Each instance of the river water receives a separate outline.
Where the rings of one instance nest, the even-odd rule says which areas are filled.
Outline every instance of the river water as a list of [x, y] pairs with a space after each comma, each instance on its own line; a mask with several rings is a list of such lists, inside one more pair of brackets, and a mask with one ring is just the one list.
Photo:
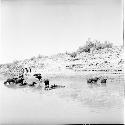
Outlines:
[[63, 123], [61, 124], [68, 123], [123, 123], [124, 121], [123, 113], [124, 109], [124, 82], [123, 75], [116, 75], [114, 76], [110, 76], [110, 77], [107, 82], [107, 86], [97, 86], [89, 87], [86, 82], [86, 77], [80, 76], [59, 76], [51, 77], [51, 84], [57, 84], [64, 85], [67, 87], [48, 91], [44, 91], [43, 89], [39, 88], [9, 88], [3, 85], [3, 81], [1, 81], [0, 88], [0, 123], [7, 123], [18, 124], [16, 123], [24, 124], [22, 123], [32, 124], [43, 123], [41, 124], [47, 123], [54, 124]]

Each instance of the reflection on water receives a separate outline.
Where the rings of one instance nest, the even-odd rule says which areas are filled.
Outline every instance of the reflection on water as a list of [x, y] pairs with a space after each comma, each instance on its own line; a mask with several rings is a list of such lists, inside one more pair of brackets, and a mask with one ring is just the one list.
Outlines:
[[66, 89], [62, 90], [59, 94], [60, 97], [63, 98], [69, 98], [75, 101], [77, 101], [81, 102], [83, 106], [95, 107], [100, 108], [121, 108], [121, 104], [123, 104], [124, 88], [124, 82], [123, 77], [119, 77], [117, 76], [113, 81], [112, 78], [107, 81], [107, 85], [106, 86], [102, 86], [98, 87], [98, 86], [89, 87], [86, 82], [86, 79], [81, 77], [74, 77], [65, 79], [61, 78], [63, 79], [60, 78], [59, 82], [63, 82], [65, 81], [70, 86]]
[[[15, 89], [17, 88], [10, 89], [12, 88], [7, 88], [4, 86], [1, 87], [1, 98], [2, 100], [0, 109], [3, 114], [0, 118], [4, 121], [8, 116], [8, 119], [12, 120], [16, 119], [20, 121], [20, 115], [23, 120], [24, 121], [29, 120], [25, 118], [29, 117], [28, 118], [38, 122], [42, 121], [48, 121], [47, 119], [54, 122], [53, 119], [56, 119], [56, 121], [61, 121], [67, 121], [82, 122], [99, 123], [101, 122], [106, 123], [110, 122], [111, 123], [115, 122], [120, 123], [124, 122], [123, 121], [123, 110], [124, 88], [124, 83], [123, 76], [110, 77], [107, 82], [107, 85], [98, 87], [97, 86], [91, 87], [88, 86], [86, 82], [86, 78], [85, 77], [77, 76], [73, 77], [58, 76], [51, 78], [51, 84], [57, 84], [64, 85], [67, 87], [48, 91], [43, 91], [40, 87], [33, 89], [35, 88], [21, 88]], [[66, 115], [62, 117], [62, 114]], [[58, 120], [57, 120], [57, 116], [59, 117]], [[33, 114], [35, 113], [39, 115], [37, 115]], [[26, 114], [23, 113], [26, 112]]]

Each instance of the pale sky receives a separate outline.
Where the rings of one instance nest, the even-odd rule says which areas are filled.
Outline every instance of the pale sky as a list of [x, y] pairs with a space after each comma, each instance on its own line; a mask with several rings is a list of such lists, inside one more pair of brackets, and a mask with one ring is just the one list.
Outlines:
[[10, 62], [14, 60], [29, 58], [33, 56], [37, 56], [39, 54], [46, 55], [50, 55], [58, 53], [67, 51], [71, 52], [77, 50], [78, 47], [84, 45], [85, 41], [90, 37], [94, 40], [95, 39], [102, 41], [108, 40], [108, 41], [112, 42], [117, 45], [122, 45], [123, 43], [122, 34], [123, 36], [122, 25], [122, 0], [2, 0], [1, 5], [1, 26], [2, 30], [1, 30], [0, 53], [0, 63]]

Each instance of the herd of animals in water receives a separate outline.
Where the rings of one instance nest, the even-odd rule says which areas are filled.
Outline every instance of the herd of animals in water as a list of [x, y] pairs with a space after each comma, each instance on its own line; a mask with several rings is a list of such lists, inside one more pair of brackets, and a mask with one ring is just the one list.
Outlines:
[[106, 86], [107, 78], [99, 77], [93, 77], [95, 78], [91, 78], [87, 79], [87, 84], [91, 86], [95, 85], [100, 86]]
[[15, 87], [13, 86], [18, 87], [28, 87], [26, 86], [32, 87], [36, 87], [36, 85], [42, 86], [40, 84], [40, 83], [44, 83], [44, 88], [45, 90], [49, 90], [59, 88], [64, 88], [65, 86], [53, 84], [54, 85], [50, 85], [50, 80], [48, 79], [43, 79], [42, 75], [41, 74], [41, 73], [32, 74], [34, 75], [32, 77], [36, 78], [38, 80], [37, 83], [35, 79], [31, 82], [33, 83], [28, 83], [25, 76], [28, 76], [29, 73], [31, 73], [31, 68], [27, 69], [29, 68], [25, 68], [26, 72], [21, 73], [20, 75], [12, 78], [8, 78], [4, 83], [5, 86], [10, 87]]
[[[15, 85], [17, 85], [21, 87], [30, 86], [31, 87], [35, 87], [36, 84], [40, 84], [35, 81], [32, 82], [32, 84], [28, 84], [25, 79], [23, 74], [21, 75], [17, 78], [8, 78], [4, 83], [4, 85], [8, 86], [13, 85], [17, 86]], [[42, 77], [40, 73], [32, 75], [40, 81], [38, 82], [43, 82], [45, 86], [44, 88], [45, 90], [49, 90], [57, 88], [62, 88], [66, 86], [57, 85], [55, 84], [50, 86], [50, 80], [48, 79], [43, 79], [42, 81]]]
[[[65, 86], [53, 84], [54, 85], [50, 85], [51, 80], [49, 79], [43, 79], [42, 75], [40, 74], [42, 73], [39, 73], [33, 74], [33, 77], [37, 79], [39, 82], [39, 83], [37, 82], [35, 81], [37, 80], [31, 81], [33, 82], [29, 84], [26, 80], [24, 76], [27, 75], [23, 73], [17, 77], [9, 78], [4, 82], [4, 85], [9, 86], [14, 85], [12, 86], [24, 87], [28, 86], [30, 87], [34, 87], [40, 83], [42, 83], [44, 86], [44, 90], [50, 90], [60, 88], [64, 88]], [[106, 83], [108, 78], [100, 76], [95, 76], [97, 77], [90, 77], [86, 79], [86, 82], [89, 87], [98, 86], [106, 86]], [[31, 69], [29, 72], [31, 73]], [[27, 72], [28, 74], [28, 69]]]

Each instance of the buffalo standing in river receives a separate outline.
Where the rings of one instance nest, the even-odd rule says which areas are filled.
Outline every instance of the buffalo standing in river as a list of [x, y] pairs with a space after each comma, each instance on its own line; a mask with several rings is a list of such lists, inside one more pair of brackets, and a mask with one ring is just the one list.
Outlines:
[[[87, 80], [87, 84], [92, 86], [93, 85], [104, 85], [105, 87], [107, 79], [106, 78], [96, 77], [94, 78], [90, 78]], [[98, 84], [97, 82], [100, 80], [100, 82]]]
[[13, 78], [11, 79], [9, 78], [4, 82], [5, 86], [8, 82], [9, 86], [11, 83], [15, 83], [16, 79], [17, 78]]
[[36, 74], [32, 75], [36, 77], [34, 78], [37, 78], [40, 82], [42, 78], [41, 74]]
[[93, 78], [89, 78], [87, 81], [88, 84], [92, 85], [93, 84], [97, 84], [97, 81], [100, 79], [97, 77]]
[[[7, 82], [10, 86], [11, 83], [15, 84], [19, 84], [20, 82], [20, 85], [24, 85], [23, 80], [24, 82], [24, 78], [22, 74], [21, 76], [18, 77], [20, 78], [14, 78], [10, 79], [10, 78], [5, 81], [4, 83], [6, 86]], [[25, 82], [25, 84], [26, 84], [26, 83]]]
[[106, 86], [106, 82], [107, 80], [108, 79], [104, 78], [102, 79], [101, 80], [101, 85]]

